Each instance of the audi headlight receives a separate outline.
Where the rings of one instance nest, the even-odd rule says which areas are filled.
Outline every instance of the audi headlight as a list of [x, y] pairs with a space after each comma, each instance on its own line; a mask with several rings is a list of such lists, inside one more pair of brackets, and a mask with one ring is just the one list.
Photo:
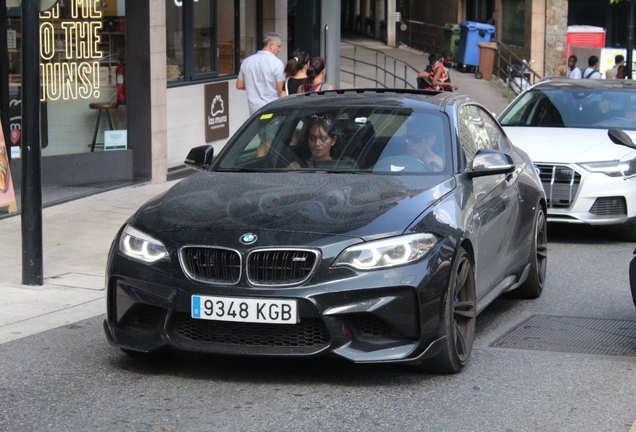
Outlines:
[[352, 246], [343, 251], [333, 264], [334, 267], [350, 267], [359, 270], [373, 270], [398, 266], [415, 262], [423, 258], [428, 252], [437, 242], [437, 238], [431, 234], [413, 234], [360, 244]]
[[119, 251], [126, 256], [132, 259], [146, 263], [154, 263], [161, 260], [169, 260], [169, 256], [167, 250], [162, 242], [139, 230], [127, 224], [120, 238], [119, 245]]
[[623, 175], [621, 169], [621, 165], [622, 165], [620, 161], [614, 160], [615, 161], [592, 162], [579, 164], [588, 171], [593, 172], [602, 173], [612, 177], [618, 177]]
[[619, 170], [620, 170], [622, 175], [626, 178], [630, 178], [635, 176], [636, 174], [636, 159], [633, 159], [625, 158], [620, 161]]

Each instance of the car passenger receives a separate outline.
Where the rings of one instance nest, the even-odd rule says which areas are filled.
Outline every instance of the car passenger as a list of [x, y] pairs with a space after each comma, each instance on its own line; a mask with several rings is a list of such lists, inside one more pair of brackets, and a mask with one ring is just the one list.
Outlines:
[[438, 135], [437, 128], [418, 121], [412, 120], [406, 124], [407, 128], [404, 138], [407, 144], [407, 150], [409, 155], [414, 156], [425, 162], [432, 168], [434, 172], [441, 172], [444, 168], [444, 161], [442, 157], [434, 152], [432, 149], [438, 139]]
[[624, 115], [626, 120], [628, 120], [631, 124], [632, 122], [633, 128], [636, 128], [636, 106], [634, 105], [628, 105], [624, 111]]

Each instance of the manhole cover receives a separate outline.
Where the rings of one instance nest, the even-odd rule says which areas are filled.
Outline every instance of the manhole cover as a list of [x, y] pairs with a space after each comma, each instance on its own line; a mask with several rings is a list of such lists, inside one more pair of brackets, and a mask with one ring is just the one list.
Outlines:
[[560, 352], [623, 356], [636, 356], [636, 321], [553, 316], [533, 315], [491, 343], [489, 347]]

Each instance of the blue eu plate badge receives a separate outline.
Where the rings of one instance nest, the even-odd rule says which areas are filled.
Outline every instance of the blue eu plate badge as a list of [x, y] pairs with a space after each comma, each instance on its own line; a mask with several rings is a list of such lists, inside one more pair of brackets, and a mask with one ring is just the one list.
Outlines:
[[200, 318], [201, 316], [200, 301], [200, 297], [198, 296], [192, 296], [192, 318]]

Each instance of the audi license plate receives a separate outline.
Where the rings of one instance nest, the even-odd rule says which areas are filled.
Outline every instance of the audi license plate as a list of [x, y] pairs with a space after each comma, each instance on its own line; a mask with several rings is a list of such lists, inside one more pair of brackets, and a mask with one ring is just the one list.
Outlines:
[[294, 324], [298, 323], [297, 304], [296, 300], [268, 299], [241, 298], [231, 297], [203, 296], [193, 295], [191, 303], [191, 316], [195, 319], [215, 320], [222, 321], [279, 324]]

